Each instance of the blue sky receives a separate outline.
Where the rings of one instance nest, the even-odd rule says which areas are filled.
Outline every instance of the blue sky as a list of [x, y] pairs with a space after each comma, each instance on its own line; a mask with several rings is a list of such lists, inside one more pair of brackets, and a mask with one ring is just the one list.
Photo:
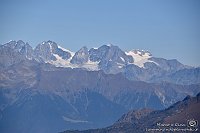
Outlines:
[[117, 45], [123, 50], [138, 49], [148, 50], [155, 56], [170, 59], [177, 59], [184, 64], [196, 66], [200, 66], [200, 4], [200, 0], [0, 0], [0, 45], [10, 40], [18, 40], [20, 39], [30, 43], [33, 47], [45, 40], [53, 40], [62, 46], [76, 52], [81, 46], [96, 47], [110, 43]]

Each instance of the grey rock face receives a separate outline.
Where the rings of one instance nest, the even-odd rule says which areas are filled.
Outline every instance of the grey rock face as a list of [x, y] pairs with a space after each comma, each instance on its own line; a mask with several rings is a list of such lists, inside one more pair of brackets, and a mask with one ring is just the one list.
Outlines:
[[20, 62], [26, 59], [23, 55], [18, 52], [13, 51], [11, 48], [7, 47], [5, 47], [1, 46], [0, 49], [0, 65], [3, 67], [11, 66], [12, 65]]
[[51, 41], [46, 41], [48, 42], [44, 42], [41, 44], [37, 45], [37, 46], [34, 51], [35, 57], [36, 58], [40, 61], [46, 62], [47, 61], [55, 61], [56, 59], [55, 55], [53, 54], [56, 54], [63, 58], [63, 59], [67, 59], [66, 60], [70, 58], [71, 56], [72, 55], [68, 52], [66, 51], [61, 50], [63, 49], [58, 48], [58, 46], [55, 42]]
[[[144, 65], [145, 68], [142, 68], [137, 66], [133, 64], [126, 65], [123, 71], [124, 75], [129, 79], [132, 80], [136, 80], [150, 82], [158, 82], [167, 81], [167, 76], [172, 74], [180, 70], [186, 69], [188, 68], [189, 70], [189, 67], [182, 64], [176, 60], [167, 60], [165, 59], [152, 57], [152, 58], [148, 59], [154, 62], [146, 62]], [[193, 81], [191, 80], [190, 80], [191, 82]], [[189, 81], [189, 78], [188, 79]]]
[[57, 49], [57, 46], [54, 42], [48, 41], [47, 42], [43, 42], [42, 44], [37, 45], [37, 46], [34, 51], [34, 53], [36, 57], [39, 61], [45, 61], [54, 60], [55, 62], [56, 58], [54, 55], [53, 57], [53, 52], [54, 54], [56, 47]]
[[165, 71], [174, 72], [178, 70], [186, 68], [186, 66], [185, 66], [176, 60], [177, 59], [167, 60], [162, 58], [158, 58], [152, 57], [150, 60], [154, 61], [159, 64], [159, 67], [164, 69]]
[[129, 63], [133, 63], [133, 58], [130, 56], [126, 55], [124, 51], [122, 51], [119, 47], [111, 45], [110, 46], [104, 45], [96, 49], [90, 49], [89, 54], [90, 52], [90, 60], [94, 61], [98, 61], [99, 63], [99, 68], [103, 70], [107, 73], [117, 73], [121, 71], [120, 69]]
[[61, 59], [69, 60], [67, 59], [71, 58], [72, 55], [68, 52], [66, 51], [61, 50], [63, 49], [57, 48], [56, 47], [55, 53], [59, 55], [61, 57], [63, 58]]
[[91, 48], [89, 51], [90, 56], [90, 60], [95, 62], [98, 61], [98, 62], [102, 60], [108, 51], [109, 50], [109, 46], [105, 45], [102, 46], [97, 49]]
[[33, 50], [31, 46], [27, 43], [22, 42], [24, 41], [19, 40], [19, 41], [15, 42], [17, 41], [10, 41], [10, 42], [0, 46], [0, 64], [3, 66], [9, 66], [20, 62], [28, 59], [32, 59], [33, 54]]
[[77, 65], [83, 64], [87, 62], [89, 58], [89, 53], [87, 47], [84, 47], [82, 48], [78, 51], [76, 52], [74, 56], [73, 56], [71, 61], [69, 61], [73, 64], [79, 64]]
[[33, 50], [31, 46], [27, 43], [25, 43], [21, 40], [17, 41], [11, 41], [7, 43], [4, 45], [2, 46], [7, 47], [15, 51], [16, 52], [18, 52], [25, 56], [26, 58], [31, 59], [33, 55]]

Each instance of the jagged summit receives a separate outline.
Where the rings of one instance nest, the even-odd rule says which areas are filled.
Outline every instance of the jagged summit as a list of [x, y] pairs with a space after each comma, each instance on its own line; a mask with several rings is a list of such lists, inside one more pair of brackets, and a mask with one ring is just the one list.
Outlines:
[[137, 50], [139, 49], [135, 50], [132, 50], [128, 52], [126, 52], [126, 54], [132, 56], [134, 60], [134, 63], [133, 64], [137, 65], [137, 66], [145, 68], [143, 67], [145, 67], [144, 64], [148, 62], [152, 62], [156, 64], [157, 63], [153, 62], [150, 58], [152, 57], [152, 55], [149, 51], [141, 50]]
[[[123, 51], [119, 47], [112, 44], [111, 43], [107, 45], [103, 45], [97, 48], [91, 48], [89, 49], [85, 46], [76, 52], [71, 51], [62, 47], [55, 42], [50, 40], [39, 43], [34, 49], [27, 43], [25, 43], [21, 40], [17, 41], [11, 41], [1, 46], [2, 50], [6, 48], [10, 48], [10, 52], [5, 53], [5, 55], [13, 52], [11, 51], [19, 52], [22, 57], [20, 57], [20, 60], [24, 60], [24, 58], [30, 60], [34, 60], [45, 63], [49, 63], [58, 67], [82, 68], [92, 71], [102, 70], [106, 73], [114, 73], [112, 74], [123, 72], [128, 74], [127, 76], [131, 79], [138, 80], [138, 78], [143, 81], [142, 77], [149, 79], [157, 73], [161, 73], [159, 71], [174, 71], [185, 68], [183, 65], [176, 60], [169, 60], [158, 58], [153, 57], [149, 51], [141, 50], [132, 50], [128, 52]], [[145, 76], [135, 78], [135, 75], [146, 75], [143, 69], [147, 69], [152, 72], [150, 72], [151, 77]], [[10, 66], [13, 61], [10, 61]], [[133, 69], [137, 71], [133, 71]]]
[[127, 53], [131, 52], [135, 54], [137, 54], [141, 56], [152, 56], [152, 55], [148, 50], [144, 50], [134, 49], [130, 51]]
[[33, 50], [31, 46], [26, 42], [26, 44], [24, 41], [20, 40], [16, 41], [13, 40], [9, 41], [9, 42], [5, 44], [0, 46], [2, 50], [3, 48], [5, 53], [6, 50], [8, 55], [9, 54], [11, 54], [7, 56], [12, 56], [11, 51], [14, 50], [12, 51], [17, 53], [15, 54], [21, 54], [18, 56], [23, 56], [22, 58], [32, 59], [33, 57]]
[[88, 62], [89, 55], [88, 50], [89, 49], [85, 46], [83, 47], [78, 51], [77, 51], [73, 57], [72, 58], [70, 62], [73, 64], [83, 64]]
[[20, 49], [26, 45], [28, 45], [28, 43], [26, 43], [21, 40], [16, 41], [12, 40], [9, 41], [9, 42], [3, 45], [4, 46], [12, 48], [18, 50], [22, 50]]

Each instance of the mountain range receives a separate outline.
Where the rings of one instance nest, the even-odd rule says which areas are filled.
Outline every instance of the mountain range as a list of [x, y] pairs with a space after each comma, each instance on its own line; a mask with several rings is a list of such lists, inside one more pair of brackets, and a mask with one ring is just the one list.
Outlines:
[[112, 124], [123, 114], [130, 110], [135, 109], [149, 108], [154, 109], [164, 109], [168, 107], [188, 95], [193, 96], [200, 92], [200, 68], [184, 65], [174, 59], [170, 60], [153, 57], [150, 52], [142, 50], [133, 50], [125, 52], [117, 46], [111, 45], [104, 45], [98, 48], [91, 48], [83, 47], [75, 53], [60, 46], [56, 43], [52, 41], [45, 41], [37, 45], [34, 49], [28, 44], [20, 40], [18, 41], [11, 41], [0, 46], [0, 132], [5, 132], [9, 133], [14, 132], [27, 132], [32, 133], [56, 132], [63, 131], [67, 129], [77, 129], [102, 128]]
[[[111, 44], [102, 46], [98, 48], [93, 48], [89, 49], [85, 46], [76, 52], [75, 53], [60, 46], [52, 41], [45, 41], [37, 45], [34, 49], [27, 43], [25, 43], [21, 40], [17, 41], [11, 41], [5, 44], [0, 46], [1, 58], [0, 65], [6, 67], [21, 61], [28, 60], [34, 60], [41, 63], [48, 63], [53, 65], [57, 67], [78, 68], [84, 69], [90, 71], [97, 71], [101, 70], [108, 74], [112, 74], [123, 73], [127, 79], [134, 80], [149, 82], [161, 82], [165, 81], [180, 84], [194, 84], [199, 83], [200, 79], [199, 78], [200, 72], [199, 74], [200, 69], [182, 64], [175, 59], [169, 60], [153, 57], [151, 53], [147, 51], [143, 50], [133, 50], [125, 52], [118, 47]], [[191, 72], [192, 72], [190, 76], [186, 76]]]

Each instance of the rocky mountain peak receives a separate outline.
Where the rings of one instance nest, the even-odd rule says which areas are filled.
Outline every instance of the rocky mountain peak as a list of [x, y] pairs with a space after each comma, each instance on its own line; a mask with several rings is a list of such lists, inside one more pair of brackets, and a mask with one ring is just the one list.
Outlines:
[[50, 41], [44, 41], [41, 43], [37, 45], [36, 50], [41, 49], [39, 50], [44, 50], [44, 49], [49, 51], [50, 52], [54, 53], [55, 51], [58, 47], [58, 46], [55, 42], [48, 40]]
[[26, 43], [21, 40], [16, 41], [12, 40], [7, 43], [2, 46], [4, 46], [8, 47], [12, 49], [14, 49], [20, 51], [22, 48], [23, 47], [26, 45], [28, 45], [28, 43], [24, 44]]
[[[28, 59], [32, 59], [33, 54], [33, 50], [31, 46], [27, 43], [25, 43], [25, 42], [21, 40], [15, 41], [12, 40], [7, 43], [1, 46], [3, 47], [7, 49], [7, 48], [10, 49], [10, 52], [16, 52], [22, 56], [23, 56]], [[8, 50], [7, 53], [8, 54], [9, 54]]]
[[10, 41], [3, 45], [4, 46], [12, 48], [15, 48], [17, 42], [13, 40], [10, 40]]
[[152, 55], [148, 50], [144, 50], [134, 49], [128, 52], [129, 53], [130, 53], [141, 56], [152, 56]]
[[76, 55], [73, 56], [71, 61], [69, 61], [73, 64], [78, 64], [78, 65], [88, 62], [89, 56], [88, 48], [85, 46], [83, 47], [74, 54]]
[[[141, 50], [132, 50], [128, 52], [125, 52], [118, 47], [112, 44], [103, 45], [98, 48], [92, 48], [88, 51], [88, 47], [83, 47], [75, 53], [63, 48], [53, 41], [49, 40], [48, 41], [44, 41], [36, 46], [35, 50], [27, 43], [25, 43], [21, 40], [17, 41], [11, 41], [1, 46], [1, 48], [6, 47], [12, 51], [19, 52], [19, 54], [29, 59], [33, 59], [39, 62], [51, 63], [56, 66], [62, 67], [81, 68], [93, 71], [94, 70], [102, 70], [107, 73], [115, 74], [121, 72], [126, 73], [126, 76], [132, 80], [149, 80], [153, 81], [158, 79], [150, 79], [153, 77], [158, 77], [162, 74], [168, 73], [172, 73], [183, 69], [187, 67], [176, 60], [168, 60], [160, 58], [152, 57], [152, 55], [149, 51]], [[186, 71], [181, 72], [186, 74]], [[6, 50], [1, 49], [5, 52]], [[197, 82], [199, 81], [194, 81]]]
[[76, 53], [79, 54], [83, 55], [88, 53], [88, 48], [85, 46], [84, 46]]
[[39, 61], [45, 61], [52, 60], [56, 60], [56, 59], [52, 54], [55, 50], [55, 49], [57, 46], [57, 44], [53, 43], [50, 41], [45, 42], [45, 41], [37, 45], [35, 49], [34, 48], [34, 53], [36, 57]]
[[50, 41], [45, 41], [40, 44], [38, 44], [34, 51], [36, 57], [39, 61], [43, 61], [47, 62], [52, 61], [56, 61], [58, 56], [60, 58], [61, 58], [65, 60], [68, 60], [72, 56], [70, 51], [68, 51], [65, 49], [61, 47], [54, 42], [49, 40]]

